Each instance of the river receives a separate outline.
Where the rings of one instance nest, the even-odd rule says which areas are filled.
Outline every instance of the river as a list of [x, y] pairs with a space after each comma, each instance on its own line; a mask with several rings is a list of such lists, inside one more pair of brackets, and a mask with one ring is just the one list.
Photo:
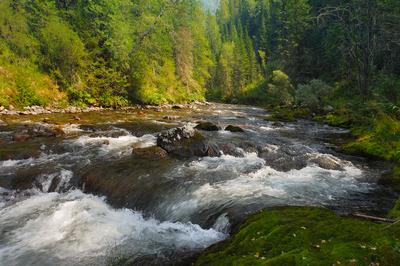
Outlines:
[[[4, 117], [7, 124], [0, 127], [0, 265], [108, 265], [123, 259], [132, 264], [153, 264], [184, 263], [209, 246], [228, 237], [241, 221], [256, 211], [273, 206], [298, 205], [323, 206], [344, 214], [359, 212], [370, 214], [383, 214], [390, 208], [397, 195], [388, 188], [378, 184], [378, 180], [385, 168], [382, 163], [343, 154], [335, 147], [350, 136], [347, 130], [303, 120], [291, 123], [273, 123], [265, 119], [269, 114], [265, 109], [236, 105], [213, 104], [197, 105], [191, 109], [137, 110], [119, 110], [77, 114], [56, 114]], [[132, 149], [156, 146], [158, 132], [185, 125], [193, 128], [198, 121], [208, 121], [220, 126], [222, 130], [202, 133], [205, 137], [220, 146], [234, 147], [235, 153], [218, 157], [188, 158], [132, 155]], [[63, 133], [56, 136], [39, 136], [20, 142], [14, 141], [16, 133], [25, 131], [28, 126], [47, 124], [62, 129]], [[223, 130], [228, 124], [239, 126], [245, 131], [234, 133]]]

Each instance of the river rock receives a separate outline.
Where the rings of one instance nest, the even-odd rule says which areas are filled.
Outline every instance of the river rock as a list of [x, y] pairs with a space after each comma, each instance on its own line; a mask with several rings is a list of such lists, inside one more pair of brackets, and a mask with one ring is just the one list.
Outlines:
[[161, 159], [166, 157], [167, 156], [167, 152], [163, 149], [161, 147], [155, 146], [151, 146], [153, 147], [141, 148], [133, 148], [132, 153], [133, 156], [148, 159]]
[[201, 122], [196, 122], [199, 124], [194, 128], [196, 129], [206, 131], [218, 131], [219, 129], [220, 128], [216, 125], [210, 122], [205, 122], [199, 121]]
[[230, 155], [236, 157], [241, 157], [245, 156], [243, 154], [234, 144], [230, 143], [225, 143], [227, 144], [221, 144], [219, 145], [219, 149], [221, 150], [224, 155]]
[[7, 124], [7, 123], [0, 119], [0, 126], [6, 126]]
[[343, 165], [339, 159], [331, 155], [327, 154], [319, 154], [312, 156], [312, 157], [309, 161], [312, 163], [316, 164], [320, 167], [328, 170], [332, 170], [343, 171], [344, 169]]
[[195, 129], [188, 126], [183, 127], [175, 128], [160, 133], [157, 138], [157, 145], [165, 150], [169, 153], [181, 157], [188, 157], [197, 156], [202, 157], [206, 156], [215, 157], [220, 156], [221, 154], [217, 145], [205, 139], [205, 137]]
[[227, 131], [229, 131], [235, 133], [240, 133], [245, 131], [241, 128], [237, 126], [229, 125], [224, 129]]
[[18, 134], [14, 134], [13, 137], [13, 141], [18, 142], [23, 142], [29, 140], [31, 137], [31, 135], [23, 133], [16, 133]]
[[31, 136], [36, 137], [52, 137], [57, 135], [58, 131], [55, 130], [51, 127], [45, 124], [40, 123], [36, 123], [34, 124], [30, 124], [26, 125], [28, 134]]

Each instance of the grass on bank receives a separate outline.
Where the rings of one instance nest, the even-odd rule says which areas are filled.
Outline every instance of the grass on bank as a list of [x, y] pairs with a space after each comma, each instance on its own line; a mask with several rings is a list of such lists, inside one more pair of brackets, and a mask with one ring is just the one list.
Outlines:
[[240, 231], [229, 239], [210, 248], [197, 259], [196, 265], [331, 265], [396, 265], [400, 260], [400, 226], [398, 225], [386, 228], [387, 224], [383, 224], [342, 217], [326, 209], [311, 207], [280, 207], [266, 210], [249, 218], [241, 227]]

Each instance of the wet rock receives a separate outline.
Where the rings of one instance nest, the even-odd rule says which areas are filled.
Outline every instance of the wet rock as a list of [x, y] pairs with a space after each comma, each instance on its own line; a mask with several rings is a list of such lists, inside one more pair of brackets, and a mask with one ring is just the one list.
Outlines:
[[182, 106], [180, 105], [174, 105], [173, 104], [172, 109], [182, 109]]
[[55, 176], [52, 180], [47, 192], [58, 192], [58, 189], [62, 179], [61, 176], [57, 175], [58, 176]]
[[6, 126], [7, 124], [7, 123], [0, 119], [0, 126]]
[[81, 119], [81, 118], [77, 116], [73, 116], [73, 120], [78, 121], [82, 120]]
[[273, 122], [272, 125], [273, 127], [278, 128], [285, 126], [280, 122]]
[[197, 156], [201, 157], [208, 156], [214, 157], [222, 155], [221, 154], [218, 147], [215, 143], [210, 142], [201, 134], [195, 129], [187, 126], [175, 128], [163, 132], [158, 135], [157, 140], [157, 145], [165, 150], [169, 153], [181, 157], [190, 157]]
[[227, 131], [228, 131], [236, 133], [240, 133], [245, 131], [241, 128], [237, 126], [229, 125], [224, 129]]
[[234, 97], [231, 101], [231, 104], [238, 104], [239, 102], [239, 100], [235, 98]]
[[219, 145], [219, 149], [221, 150], [224, 155], [230, 155], [236, 157], [243, 157], [243, 153], [233, 144], [231, 143], [227, 143], [229, 144], [223, 144]]
[[162, 148], [157, 146], [152, 146], [154, 147], [140, 148], [136, 148], [134, 147], [132, 151], [132, 155], [135, 156], [142, 158], [149, 159], [161, 159], [166, 157], [167, 156], [167, 152], [163, 149]]
[[344, 169], [342, 164], [340, 160], [337, 158], [327, 154], [322, 154], [324, 155], [316, 155], [312, 157], [309, 161], [316, 164], [320, 167], [328, 170], [332, 170], [343, 171]]
[[220, 128], [216, 125], [210, 122], [205, 122], [199, 121], [201, 122], [196, 122], [199, 124], [194, 128], [196, 129], [206, 131], [218, 131]]
[[242, 142], [239, 146], [244, 152], [249, 153], [254, 153], [258, 154], [260, 152], [261, 148], [258, 147], [254, 144], [250, 142]]
[[57, 131], [53, 128], [45, 124], [37, 123], [33, 124], [30, 124], [26, 125], [28, 134], [34, 137], [52, 137], [57, 135]]
[[262, 157], [266, 162], [266, 164], [277, 171], [286, 172], [293, 170], [299, 170], [307, 166], [307, 162], [303, 159], [305, 158], [297, 157], [293, 157], [289, 155], [282, 152], [264, 152], [260, 154], [261, 159]]
[[18, 142], [23, 142], [29, 140], [31, 137], [31, 135], [22, 133], [16, 133], [15, 135], [14, 133], [13, 140], [13, 141]]

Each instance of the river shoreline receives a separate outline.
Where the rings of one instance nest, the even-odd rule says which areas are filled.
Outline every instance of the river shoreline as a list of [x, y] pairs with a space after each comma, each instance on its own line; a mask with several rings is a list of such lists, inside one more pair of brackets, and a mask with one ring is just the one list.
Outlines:
[[37, 115], [62, 113], [69, 114], [75, 114], [91, 112], [102, 111], [107, 111], [120, 110], [124, 111], [137, 110], [152, 110], [161, 111], [164, 109], [189, 109], [193, 108], [197, 106], [201, 106], [212, 105], [208, 102], [192, 102], [194, 103], [180, 104], [172, 104], [150, 105], [142, 105], [138, 104], [125, 107], [77, 107], [71, 106], [64, 108], [59, 108], [36, 106], [29, 106], [22, 109], [16, 109], [13, 107], [6, 108], [0, 105], [0, 116], [7, 116], [30, 115]]

